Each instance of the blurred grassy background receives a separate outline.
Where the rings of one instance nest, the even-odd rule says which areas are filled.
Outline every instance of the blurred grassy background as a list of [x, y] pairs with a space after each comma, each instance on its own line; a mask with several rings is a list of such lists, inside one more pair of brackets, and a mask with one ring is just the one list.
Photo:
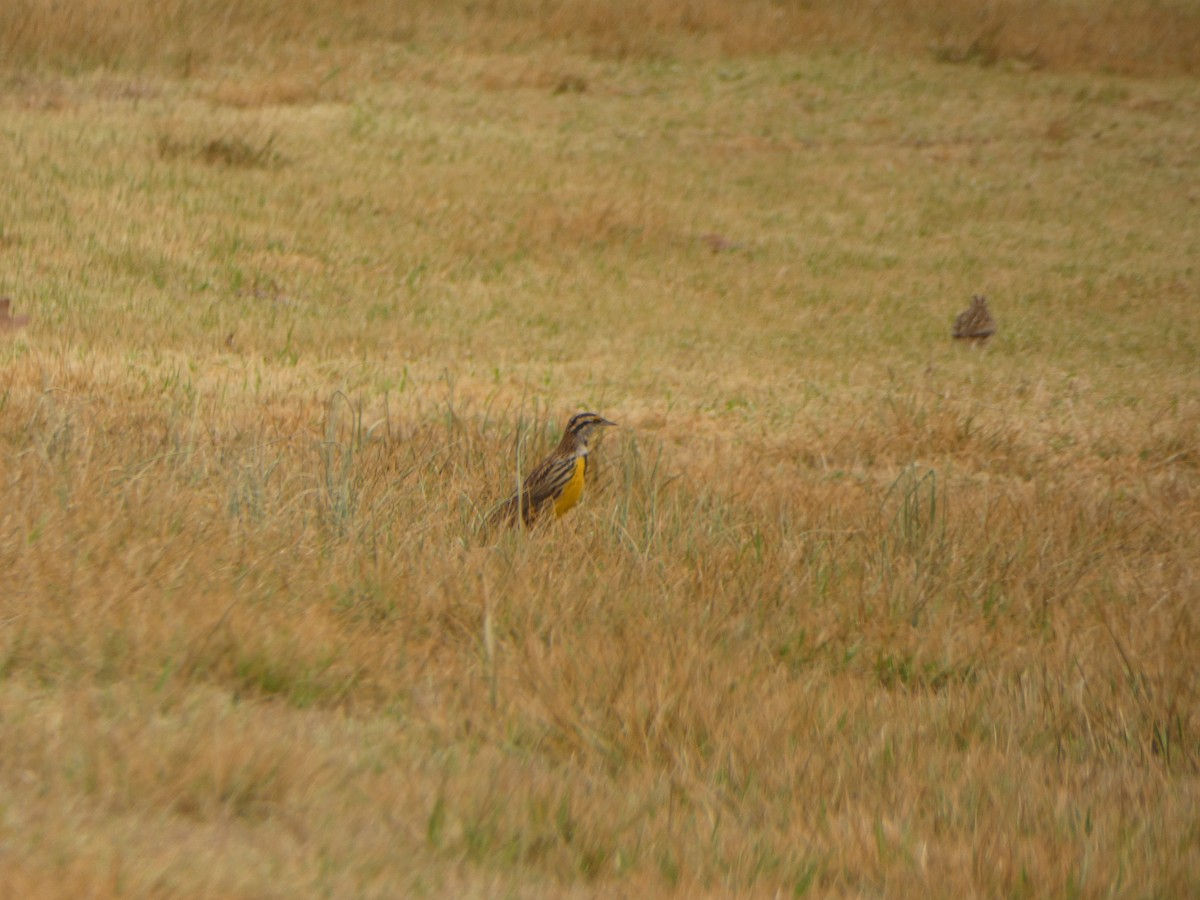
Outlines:
[[631, 0], [413, 0], [403, 3], [380, 0], [349, 0], [345, 3], [250, 0], [246, 2], [177, 0], [151, 5], [131, 0], [80, 0], [56, 4], [14, 0], [0, 11], [0, 30], [7, 66], [49, 65], [75, 71], [100, 65], [134, 71], [149, 68], [191, 75], [216, 64], [258, 65], [287, 49], [303, 52], [317, 45], [334, 52], [369, 45], [433, 46], [451, 44], [487, 51], [559, 44], [597, 57], [617, 59], [663, 59], [701, 56], [750, 57], [789, 51], [837, 48], [932, 56], [942, 61], [987, 64], [1013, 60], [1032, 67], [1143, 75], [1194, 74], [1200, 66], [1200, 11], [1189, 0], [1049, 0], [997, 0], [973, 5], [944, 0], [751, 0], [736, 4], [721, 0], [635, 2]]

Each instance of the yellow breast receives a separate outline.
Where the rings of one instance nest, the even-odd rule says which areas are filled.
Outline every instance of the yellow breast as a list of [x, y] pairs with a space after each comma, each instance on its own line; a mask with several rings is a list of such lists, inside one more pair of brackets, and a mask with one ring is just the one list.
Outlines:
[[573, 507], [578, 501], [583, 491], [587, 461], [586, 456], [581, 456], [576, 459], [575, 469], [571, 478], [564, 487], [554, 505], [555, 516], [561, 516]]

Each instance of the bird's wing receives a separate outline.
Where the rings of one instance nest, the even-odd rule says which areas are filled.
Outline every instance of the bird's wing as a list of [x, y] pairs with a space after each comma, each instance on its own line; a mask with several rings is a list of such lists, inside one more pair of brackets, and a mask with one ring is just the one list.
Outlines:
[[544, 503], [558, 496], [574, 474], [576, 466], [576, 456], [551, 457], [538, 466], [527, 478], [523, 487], [523, 492], [528, 498], [528, 506], [535, 511]]

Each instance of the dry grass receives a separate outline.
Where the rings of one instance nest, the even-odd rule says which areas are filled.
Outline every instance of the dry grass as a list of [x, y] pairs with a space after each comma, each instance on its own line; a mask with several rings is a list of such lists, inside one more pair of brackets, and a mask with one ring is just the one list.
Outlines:
[[[162, 19], [112, 16], [143, 48], [118, 60], [99, 29], [90, 58], [25, 5], [24, 48], [43, 66], [10, 78], [0, 94], [0, 151], [10, 162], [0, 226], [0, 291], [29, 325], [0, 334], [0, 896], [1190, 896], [1200, 887], [1200, 237], [1193, 226], [1200, 95], [1193, 81], [943, 64], [897, 39], [894, 54], [792, 54], [720, 25], [729, 6], [684, 4], [689, 20], [664, 5], [642, 7], [645, 46], [622, 49], [603, 5], [561, 4], [532, 22], [522, 4], [421, 8], [387, 45], [335, 35], [327, 48], [286, 4], [238, 4], [224, 10], [227, 32], [175, 27], [178, 42], [209, 42], [181, 81], [158, 63], [177, 48], [159, 34], [202, 7], [181, 3]], [[606, 439], [586, 501], [571, 516], [535, 535], [478, 533], [480, 516], [580, 407], [597, 408], [623, 427]], [[974, 293], [987, 293], [1000, 332], [981, 350], [950, 339], [952, 317]], [[751, 8], [738, 27], [834, 14], [823, 4]], [[241, 34], [260, 57], [216, 49], [215, 35]], [[1147, 29], [1187, 7], [1157, 4], [1136, 21]], [[88, 73], [59, 70], [43, 51], [51, 43]], [[341, 26], [349, 34], [379, 12], [355, 6]], [[873, 16], [935, 7], [872, 5]]]
[[[289, 102], [306, 102], [325, 92], [324, 75], [358, 70], [363, 46], [404, 48], [452, 45], [492, 50], [554, 42], [603, 58], [663, 59], [698, 55], [752, 56], [791, 50], [854, 48], [905, 54], [927, 54], [944, 62], [989, 65], [1009, 61], [1025, 66], [1130, 74], [1193, 74], [1200, 71], [1200, 11], [1189, 0], [993, 0], [985, 4], [966, 4], [952, 0], [743, 0], [560, 0], [493, 0], [483, 3], [462, 0], [302, 2], [167, 0], [149, 7], [136, 0], [78, 0], [59, 4], [14, 0], [0, 9], [0, 42], [7, 67], [50, 64], [80, 71], [99, 66], [138, 70], [147, 67], [193, 76], [236, 64], [261, 69], [266, 60], [276, 72], [266, 90]], [[239, 88], [225, 87], [235, 102], [246, 102]]]

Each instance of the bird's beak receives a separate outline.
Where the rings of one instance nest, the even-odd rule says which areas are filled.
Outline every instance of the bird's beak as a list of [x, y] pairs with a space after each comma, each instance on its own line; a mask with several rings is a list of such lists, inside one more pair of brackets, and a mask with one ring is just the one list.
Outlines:
[[605, 427], [617, 427], [617, 423], [611, 421], [606, 419], [601, 419], [600, 423], [597, 423]]

